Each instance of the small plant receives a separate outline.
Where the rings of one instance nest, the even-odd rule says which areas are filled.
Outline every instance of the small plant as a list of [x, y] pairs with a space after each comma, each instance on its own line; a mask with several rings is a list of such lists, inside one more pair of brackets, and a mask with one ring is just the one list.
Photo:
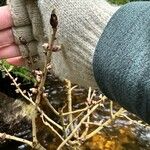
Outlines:
[[4, 69], [5, 67], [9, 72], [17, 77], [19, 77], [23, 80], [22, 84], [28, 84], [35, 83], [36, 81], [35, 77], [34, 76], [30, 70], [28, 68], [24, 67], [20, 67], [14, 66], [8, 63], [6, 63], [8, 62], [4, 60], [0, 60], [0, 70], [2, 74], [3, 79], [6, 75], [6, 73]]
[[[66, 80], [67, 100], [64, 105], [60, 110], [55, 109], [55, 107], [49, 102], [48, 95], [45, 90], [45, 83], [47, 74], [51, 67], [50, 60], [52, 51], [57, 51], [56, 48], [60, 47], [55, 44], [57, 29], [58, 22], [55, 10], [53, 10], [51, 14], [50, 24], [53, 30], [53, 34], [52, 34], [50, 42], [43, 44], [44, 52], [46, 58], [43, 70], [33, 70], [32, 72], [25, 68], [19, 67], [15, 67], [9, 64], [5, 61], [0, 61], [0, 69], [3, 73], [3, 76], [9, 76], [12, 81], [12, 85], [16, 86], [16, 92], [21, 94], [24, 99], [30, 103], [33, 107], [33, 112], [31, 117], [32, 119], [32, 141], [31, 141], [13, 136], [9, 135], [5, 133], [0, 133], [0, 138], [5, 139], [9, 139], [14, 140], [25, 143], [32, 147], [33, 149], [40, 150], [45, 150], [46, 148], [42, 146], [37, 136], [38, 130], [37, 119], [41, 120], [43, 124], [49, 128], [61, 142], [57, 149], [57, 150], [61, 150], [65, 145], [70, 149], [80, 149], [81, 144], [86, 141], [96, 134], [100, 132], [104, 127], [112, 123], [116, 118], [124, 116], [131, 121], [131, 119], [125, 115], [126, 110], [122, 108], [116, 111], [113, 111], [113, 104], [114, 103], [110, 102], [110, 116], [107, 120], [103, 120], [98, 123], [92, 122], [91, 117], [92, 113], [98, 109], [100, 109], [105, 106], [105, 102], [108, 98], [103, 95], [100, 95], [98, 100], [94, 100], [95, 95], [95, 91], [93, 91], [90, 87], [87, 98], [84, 102], [83, 108], [77, 109], [73, 109], [72, 100], [72, 91], [77, 87], [75, 86], [72, 87], [70, 80]], [[32, 82], [34, 83], [33, 87], [28, 90], [22, 90], [20, 86], [22, 84], [18, 82], [18, 78], [13, 78], [12, 73], [18, 76], [23, 78], [25, 82]], [[55, 122], [50, 115], [47, 115], [41, 106], [43, 101], [47, 104], [48, 108], [61, 120], [60, 123]], [[91, 124], [97, 127], [95, 129], [91, 128]]]

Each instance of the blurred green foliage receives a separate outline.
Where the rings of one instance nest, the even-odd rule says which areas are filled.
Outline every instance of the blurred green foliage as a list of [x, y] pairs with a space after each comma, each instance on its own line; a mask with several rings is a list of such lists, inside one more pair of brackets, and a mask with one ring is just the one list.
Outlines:
[[6, 0], [0, 0], [0, 6], [2, 6], [6, 4]]
[[116, 4], [118, 5], [123, 4], [130, 2], [130, 0], [107, 0], [111, 3]]
[[16, 77], [18, 77], [22, 79], [23, 83], [24, 84], [28, 84], [37, 82], [36, 81], [36, 80], [31, 71], [25, 67], [17, 67], [7, 63], [5, 60], [0, 60], [0, 70], [2, 74], [2, 75], [4, 79], [7, 74], [4, 68], [6, 68], [8, 71], [9, 72], [15, 76]]
[[119, 5], [123, 4], [134, 1], [149, 1], [147, 0], [107, 0], [108, 2]]

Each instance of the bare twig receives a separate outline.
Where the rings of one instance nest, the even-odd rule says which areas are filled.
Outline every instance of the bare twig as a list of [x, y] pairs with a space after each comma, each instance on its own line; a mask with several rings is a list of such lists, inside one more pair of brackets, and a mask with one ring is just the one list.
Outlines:
[[24, 94], [20, 87], [17, 83], [12, 76], [5, 67], [4, 65], [3, 67], [4, 69], [12, 81], [13, 83], [16, 87], [19, 93], [27, 100], [34, 106], [35, 106], [35, 107], [38, 111], [39, 112], [42, 114], [43, 114], [43, 115], [47, 120], [48, 121], [57, 127], [62, 130], [63, 129], [60, 125], [56, 123], [51, 119], [41, 110], [39, 106], [37, 106], [35, 102], [33, 102], [32, 98], [27, 96], [27, 95]]
[[[67, 80], [65, 80], [67, 84], [66, 88], [67, 86], [67, 96], [68, 108], [68, 112], [72, 112], [72, 98], [71, 93], [72, 91], [71, 86], [71, 82], [70, 81], [66, 79]], [[73, 119], [73, 117], [71, 113], [69, 114], [68, 115], [69, 119], [69, 123], [71, 123]], [[74, 127], [73, 128], [73, 123], [70, 125], [71, 131], [73, 131]]]
[[83, 124], [87, 124], [91, 125], [100, 126], [102, 125], [103, 120], [99, 121], [101, 122], [83, 122]]
[[122, 116], [129, 120], [131, 123], [134, 123], [141, 126], [146, 126], [146, 124], [142, 124], [140, 120], [140, 122], [132, 119], [128, 116], [126, 114], [122, 114]]
[[121, 108], [112, 116], [114, 117], [107, 120], [107, 121], [102, 124], [96, 129], [85, 137], [84, 141], [88, 140], [89, 139], [96, 134], [101, 130], [103, 129], [103, 127], [108, 125], [117, 117], [122, 115], [125, 111], [123, 108]]
[[63, 137], [52, 127], [54, 126], [51, 126], [48, 122], [44, 120], [44, 118], [43, 114], [40, 115], [42, 119], [42, 122], [52, 130], [62, 141], [64, 141]]
[[[92, 105], [86, 107], [82, 109], [77, 110], [70, 113], [76, 114], [74, 113], [81, 113], [75, 117], [72, 122], [67, 125], [66, 130], [68, 130], [68, 129], [73, 122], [79, 119], [79, 117], [81, 117], [87, 110], [91, 108], [97, 104], [101, 104], [102, 100], [105, 100], [103, 99], [107, 97], [104, 97], [104, 98], [100, 100], [96, 103]], [[63, 115], [67, 115], [69, 113], [63, 113]]]
[[62, 116], [64, 108], [67, 106], [66, 102], [65, 105], [61, 108], [60, 112], [60, 116], [61, 124], [63, 128], [63, 132], [65, 139], [67, 137], [67, 133], [65, 129], [66, 129], [65, 123], [65, 119], [63, 115]]
[[80, 114], [75, 117], [72, 121], [73, 122], [71, 122], [67, 125], [65, 130], [67, 131], [70, 127], [70, 125], [79, 119], [84, 113], [85, 112], [80, 112]]
[[[33, 115], [32, 118], [32, 135], [33, 141], [33, 145], [37, 145], [38, 142], [36, 132], [37, 134], [36, 123], [36, 118], [34, 116], [36, 115]], [[36, 110], [35, 109], [35, 111], [36, 111]]]
[[33, 143], [32, 142], [25, 139], [24, 139], [14, 136], [4, 133], [0, 133], [0, 138], [5, 139], [13, 140], [24, 143], [28, 145], [33, 148]]
[[[51, 23], [53, 30], [53, 32], [50, 43], [49, 42], [50, 47], [49, 45], [49, 50], [47, 49], [46, 57], [45, 61], [44, 68], [40, 77], [41, 77], [40, 82], [38, 85], [36, 98], [35, 102], [37, 106], [39, 105], [42, 98], [43, 98], [44, 90], [43, 90], [45, 83], [47, 75], [48, 69], [48, 64], [49, 64], [51, 59], [50, 59], [54, 42], [56, 39], [57, 25], [54, 29], [54, 26], [52, 25], [56, 25], [57, 18], [56, 13], [55, 15], [53, 10], [52, 12], [51, 17]], [[36, 132], [36, 125], [35, 120], [36, 122], [37, 115], [34, 115], [32, 119], [33, 131], [33, 138], [37, 143]], [[53, 122], [55, 125], [57, 124], [53, 121]]]
[[[88, 134], [89, 128], [89, 124], [85, 124], [85, 130], [80, 137], [80, 139], [82, 139]], [[90, 122], [90, 114], [87, 119], [87, 122]], [[88, 115], [90, 110], [88, 108], [87, 113]]]
[[45, 119], [55, 126], [61, 130], [63, 130], [62, 126], [61, 126], [48, 117], [41, 109], [38, 109], [40, 107], [37, 107], [38, 110], [45, 118]]
[[[94, 97], [95, 92], [94, 90], [92, 94], [92, 90], [90, 86], [88, 93], [87, 102], [87, 106], [91, 104], [92, 102], [93, 97]], [[85, 124], [85, 130], [80, 137], [82, 140], [84, 136], [86, 136], [89, 130], [89, 124]], [[87, 119], [87, 122], [90, 122], [90, 114]], [[88, 109], [87, 111], [87, 115], [89, 113], [90, 109]]]
[[110, 101], [110, 114], [113, 119], [113, 101]]
[[89, 106], [86, 107], [82, 109], [80, 109], [70, 112], [66, 112], [61, 115], [66, 116], [70, 114], [74, 114], [79, 113], [85, 111], [86, 111], [91, 107]]
[[49, 101], [48, 98], [44, 97], [45, 100], [47, 104], [54, 113], [58, 116], [60, 116], [59, 112], [55, 109]]
[[46, 57], [43, 72], [42, 70], [43, 74], [41, 78], [41, 81], [38, 87], [38, 93], [36, 99], [36, 103], [39, 104], [42, 96], [41, 94], [43, 93], [43, 88], [45, 84], [46, 77], [47, 75], [48, 69], [47, 67], [51, 60], [52, 48], [53, 50], [55, 40], [56, 40], [57, 27], [58, 23], [57, 17], [55, 13], [55, 10], [53, 10], [51, 16], [50, 21], [51, 27], [52, 25], [53, 32], [49, 42], [49, 46], [47, 50], [46, 48]]
[[89, 113], [85, 115], [77, 125], [69, 136], [60, 144], [57, 150], [61, 150], [61, 149], [73, 136], [79, 128], [83, 122], [87, 119], [90, 114], [96, 110], [99, 105], [100, 104], [97, 104], [94, 106], [93, 107], [89, 112]]

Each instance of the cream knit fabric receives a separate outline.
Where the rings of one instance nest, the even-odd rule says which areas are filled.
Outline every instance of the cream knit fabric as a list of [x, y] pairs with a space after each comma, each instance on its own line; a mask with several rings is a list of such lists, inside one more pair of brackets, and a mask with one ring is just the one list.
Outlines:
[[[30, 44], [30, 48], [32, 55], [40, 54], [40, 59], [44, 61], [41, 46], [44, 38], [48, 40], [51, 35], [52, 31], [50, 27], [49, 21], [52, 9], [56, 9], [57, 14], [59, 22], [58, 31], [57, 35], [59, 44], [62, 44], [62, 51], [52, 54], [52, 61], [53, 69], [56, 75], [63, 79], [66, 78], [70, 79], [74, 83], [76, 83], [86, 87], [90, 86], [95, 88], [97, 85], [94, 79], [92, 67], [92, 60], [96, 45], [107, 23], [112, 15], [120, 7], [113, 6], [104, 0], [8, 0], [11, 9], [14, 20], [15, 27], [14, 28], [14, 34], [18, 43], [18, 37], [23, 36]], [[22, 45], [19, 46], [24, 56], [27, 55]], [[42, 16], [41, 20], [40, 14]]]
[[[38, 60], [37, 63], [35, 63], [33, 67], [36, 68], [41, 67], [44, 61], [44, 57], [42, 45], [44, 43], [43, 22], [42, 24], [41, 14], [39, 10], [37, 0], [7, 0], [7, 2], [10, 8], [12, 15], [14, 23], [13, 32], [15, 39], [16, 43], [20, 45], [19, 46], [21, 51], [21, 53], [24, 58], [28, 58], [30, 54], [33, 58], [34, 61], [34, 59]], [[26, 40], [28, 44], [27, 45], [29, 49], [29, 53], [28, 50], [20, 41], [19, 38], [22, 38]], [[28, 59], [26, 59], [26, 65], [28, 65]]]

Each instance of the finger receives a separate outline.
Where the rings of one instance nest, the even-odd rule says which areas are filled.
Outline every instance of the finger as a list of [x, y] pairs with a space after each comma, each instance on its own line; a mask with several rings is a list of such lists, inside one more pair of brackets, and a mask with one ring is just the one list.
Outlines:
[[19, 56], [21, 55], [19, 49], [20, 48], [16, 45], [14, 44], [9, 46], [1, 48], [0, 49], [0, 59], [5, 59]]
[[12, 32], [11, 28], [3, 30], [0, 31], [0, 48], [5, 47], [13, 43], [14, 41], [13, 33]]
[[24, 64], [24, 60], [20, 55], [19, 57], [15, 57], [6, 59], [7, 62], [13, 65], [22, 66]]
[[0, 30], [8, 28], [12, 26], [13, 24], [13, 20], [11, 16], [11, 13], [8, 6], [2, 6], [4, 7], [0, 7]]

